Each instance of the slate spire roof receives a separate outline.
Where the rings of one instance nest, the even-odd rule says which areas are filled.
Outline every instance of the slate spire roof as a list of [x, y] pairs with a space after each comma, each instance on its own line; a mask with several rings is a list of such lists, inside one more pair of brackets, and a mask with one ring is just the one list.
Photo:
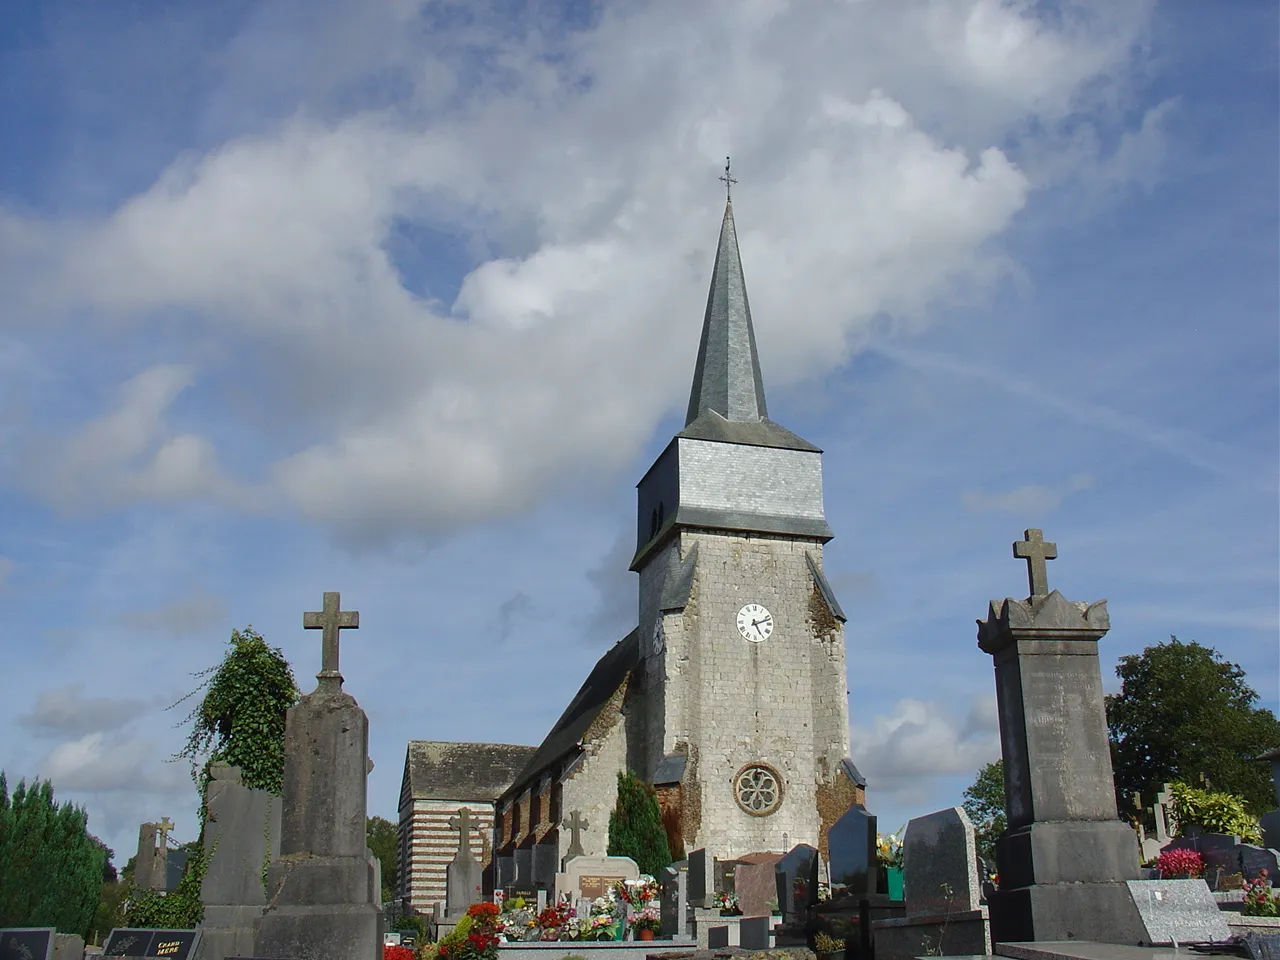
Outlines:
[[686, 427], [707, 412], [715, 412], [728, 421], [756, 422], [767, 419], [766, 403], [753, 328], [738, 246], [731, 202], [727, 201], [715, 260], [686, 421]]

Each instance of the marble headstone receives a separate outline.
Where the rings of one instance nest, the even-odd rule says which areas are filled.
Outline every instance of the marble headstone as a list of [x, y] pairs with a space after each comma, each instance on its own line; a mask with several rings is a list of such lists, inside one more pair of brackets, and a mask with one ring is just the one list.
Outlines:
[[1162, 880], [1128, 881], [1126, 885], [1141, 916], [1152, 944], [1215, 942], [1229, 940], [1231, 933], [1223, 914], [1207, 885], [1200, 879]]
[[699, 849], [688, 853], [688, 894], [690, 902], [696, 907], [706, 907], [710, 905], [714, 892], [714, 885], [712, 881], [714, 866], [713, 858], [706, 849]]
[[808, 920], [812, 906], [817, 903], [818, 889], [818, 850], [807, 844], [799, 844], [778, 861], [775, 866], [775, 888], [784, 923], [792, 925], [804, 925]]
[[976, 910], [980, 907], [981, 885], [977, 870], [976, 844], [973, 826], [963, 808], [953, 807], [910, 820], [904, 838], [904, 888], [907, 916], [925, 916]]
[[777, 898], [777, 885], [775, 877], [775, 866], [783, 855], [773, 853], [745, 854], [736, 864], [733, 874], [733, 891], [738, 897], [739, 907], [744, 917], [772, 915], [772, 902]]
[[684, 863], [663, 868], [659, 879], [661, 884], [660, 915], [660, 936], [667, 938], [684, 938], [687, 933], [688, 903], [687, 891], [688, 885], [688, 870]]
[[745, 950], [769, 950], [770, 931], [773, 921], [773, 917], [769, 915], [761, 916], [744, 916], [739, 923], [739, 946]]
[[854, 804], [828, 829], [828, 841], [830, 877], [833, 895], [842, 887], [845, 894], [860, 896], [876, 893], [878, 866], [876, 855], [877, 818], [859, 804]]

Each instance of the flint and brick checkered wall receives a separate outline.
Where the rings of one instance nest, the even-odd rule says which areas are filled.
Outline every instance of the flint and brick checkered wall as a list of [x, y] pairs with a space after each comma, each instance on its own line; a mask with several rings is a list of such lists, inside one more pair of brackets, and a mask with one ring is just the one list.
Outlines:
[[415, 910], [430, 913], [435, 902], [444, 902], [446, 895], [446, 866], [457, 855], [459, 832], [448, 824], [463, 806], [471, 811], [473, 828], [471, 846], [473, 854], [487, 867], [491, 859], [490, 848], [494, 818], [494, 804], [484, 801], [424, 800], [418, 799], [400, 810], [400, 845], [398, 898], [408, 897]]

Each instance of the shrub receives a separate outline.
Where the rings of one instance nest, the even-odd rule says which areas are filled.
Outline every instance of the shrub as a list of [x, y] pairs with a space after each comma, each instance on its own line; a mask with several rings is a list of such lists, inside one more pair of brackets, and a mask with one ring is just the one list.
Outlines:
[[672, 862], [667, 836], [653, 787], [628, 770], [618, 774], [616, 806], [610, 815], [609, 828], [608, 855], [629, 857], [635, 861], [641, 873], [656, 876]]
[[1202, 856], [1196, 851], [1187, 849], [1173, 849], [1163, 851], [1156, 860], [1156, 868], [1161, 871], [1162, 875], [1170, 875], [1185, 874], [1191, 877], [1199, 877], [1204, 873], [1205, 862]]
[[1192, 825], [1199, 825], [1205, 832], [1239, 836], [1245, 843], [1261, 843], [1261, 836], [1257, 820], [1248, 813], [1244, 800], [1238, 796], [1196, 788], [1180, 782], [1176, 782], [1170, 785], [1173, 796], [1173, 816], [1180, 831]]

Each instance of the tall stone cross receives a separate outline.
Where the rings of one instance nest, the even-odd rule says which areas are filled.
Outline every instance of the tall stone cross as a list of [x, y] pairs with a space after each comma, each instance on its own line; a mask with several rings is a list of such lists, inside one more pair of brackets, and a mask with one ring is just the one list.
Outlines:
[[322, 669], [316, 678], [323, 683], [327, 680], [337, 682], [337, 687], [341, 687], [343, 678], [339, 670], [339, 630], [344, 629], [359, 629], [359, 615], [357, 611], [340, 611], [340, 592], [325, 592], [323, 596], [323, 610], [319, 612], [304, 612], [304, 629], [319, 629], [323, 631], [322, 640]]
[[170, 831], [174, 828], [175, 824], [166, 816], [157, 825], [157, 830], [160, 836], [160, 849], [167, 849], [167, 838]]
[[463, 807], [458, 810], [457, 814], [448, 821], [449, 827], [459, 830], [459, 845], [456, 859], [460, 861], [472, 859], [471, 848], [472, 814], [469, 808]]
[[1012, 544], [1015, 558], [1026, 559], [1028, 564], [1028, 574], [1031, 597], [1046, 596], [1048, 592], [1046, 561], [1057, 558], [1056, 543], [1044, 542], [1041, 529], [1026, 529], [1024, 535], [1026, 539]]
[[571, 831], [570, 845], [565, 857], [566, 862], [570, 859], [584, 855], [585, 851], [581, 843], [581, 834], [589, 825], [588, 821], [584, 818], [578, 810], [574, 810], [562, 825]]

